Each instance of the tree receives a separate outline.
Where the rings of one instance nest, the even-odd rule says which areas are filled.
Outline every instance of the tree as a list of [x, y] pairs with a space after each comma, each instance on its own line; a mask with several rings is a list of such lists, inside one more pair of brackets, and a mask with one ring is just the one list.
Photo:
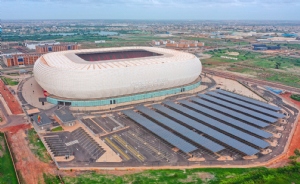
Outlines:
[[294, 165], [297, 161], [298, 158], [299, 160], [300, 156], [300, 150], [299, 149], [295, 149], [294, 152], [295, 155], [289, 157], [289, 158]]
[[275, 67], [275, 69], [280, 69], [278, 68], [282, 65], [281, 64], [280, 62], [276, 62]]

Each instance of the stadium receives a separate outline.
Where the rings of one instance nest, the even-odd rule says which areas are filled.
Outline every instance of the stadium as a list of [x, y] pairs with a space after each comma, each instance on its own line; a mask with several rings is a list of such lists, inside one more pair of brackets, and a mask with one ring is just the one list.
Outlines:
[[160, 48], [146, 47], [124, 47], [120, 48], [109, 48], [97, 49], [75, 50], [60, 52], [49, 53], [42, 56], [38, 59], [34, 66], [34, 77], [37, 82], [47, 93], [47, 102], [54, 104], [59, 104], [78, 107], [99, 106], [114, 104], [118, 104], [172, 95], [192, 90], [200, 86], [201, 82], [200, 77], [202, 66], [198, 58], [191, 54], [174, 50]]

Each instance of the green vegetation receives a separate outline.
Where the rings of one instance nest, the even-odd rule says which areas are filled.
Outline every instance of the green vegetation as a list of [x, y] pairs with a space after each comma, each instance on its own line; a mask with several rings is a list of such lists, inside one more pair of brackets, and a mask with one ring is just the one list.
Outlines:
[[287, 49], [295, 49], [299, 50], [300, 48], [300, 44], [284, 44], [281, 46], [285, 46], [289, 48]]
[[[201, 60], [204, 66], [208, 67], [225, 66], [228, 71], [236, 72], [241, 73], [253, 75], [261, 79], [270, 81], [277, 82], [287, 85], [300, 88], [300, 75], [296, 73], [298, 69], [300, 73], [300, 58], [295, 58], [283, 56], [270, 56], [265, 54], [247, 51], [243, 51], [231, 49], [219, 49], [215, 50], [206, 52], [206, 54], [210, 54], [212, 57], [208, 59]], [[233, 56], [227, 55], [229, 52], [237, 52], [240, 54], [237, 56]], [[228, 57], [238, 58], [238, 60], [232, 60], [224, 58], [221, 58], [221, 56], [230, 56]]]
[[51, 159], [51, 158], [48, 153], [43, 143], [39, 138], [39, 137], [33, 128], [28, 130], [28, 139], [30, 144], [29, 146], [32, 152], [42, 161], [46, 163], [48, 163]]
[[12, 160], [9, 153], [8, 147], [4, 139], [4, 134], [2, 133], [0, 133], [0, 183], [10, 184], [18, 183]]
[[[99, 174], [95, 172], [89, 172], [75, 177], [71, 177], [67, 176], [63, 178], [65, 184], [74, 183], [91, 184], [95, 183], [108, 184], [112, 183], [121, 184], [126, 183], [137, 184], [160, 183], [168, 184], [179, 183], [196, 183], [227, 184], [241, 184], [245, 183], [250, 184], [273, 184], [300, 183], [300, 164], [295, 162], [294, 164], [280, 168], [273, 169], [263, 168], [264, 167], [256, 168], [201, 168], [197, 169], [175, 170], [150, 170], [135, 174], [120, 176]], [[59, 179], [57, 177], [49, 175], [44, 175], [45, 183], [59, 183]]]
[[57, 126], [59, 127], [54, 128], [50, 131], [55, 132], [63, 131], [63, 128], [61, 126]]
[[291, 75], [288, 73], [277, 73], [269, 71], [267, 76], [262, 79], [265, 79], [269, 81], [278, 82], [286, 85], [295, 87], [300, 88], [300, 77], [295, 75]]
[[290, 97], [295, 100], [300, 101], [300, 95], [298, 94], [292, 94]]
[[14, 79], [9, 78], [5, 77], [1, 77], [1, 78], [5, 85], [12, 85], [10, 86], [18, 85], [19, 82], [14, 80]]
[[46, 173], [43, 174], [44, 182], [47, 184], [60, 184], [61, 183], [58, 177], [56, 176], [55, 176], [48, 174], [44, 174]]
[[[222, 56], [227, 56], [239, 59], [237, 61], [223, 58], [220, 59], [225, 61], [222, 62], [229, 62], [227, 61], [233, 62], [249, 60], [252, 60], [258, 58], [258, 57], [263, 55], [263, 54], [247, 51], [239, 51], [231, 49], [218, 49], [216, 50], [209, 51], [204, 53], [212, 55], [212, 59], [219, 58]], [[240, 54], [236, 56], [231, 56], [226, 54], [229, 52], [237, 52]]]
[[64, 36], [56, 35], [28, 35], [24, 36], [20, 35], [2, 35], [2, 40], [5, 42], [11, 41], [15, 41], [22, 42], [26, 40], [35, 40], [39, 41], [46, 40], [52, 40], [61, 38]]

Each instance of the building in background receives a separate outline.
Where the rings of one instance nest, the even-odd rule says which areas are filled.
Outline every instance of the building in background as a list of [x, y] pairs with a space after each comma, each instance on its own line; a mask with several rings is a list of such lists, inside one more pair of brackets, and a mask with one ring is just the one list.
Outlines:
[[49, 40], [47, 41], [25, 41], [24, 46], [31, 50], [37, 49], [36, 48], [36, 46], [41, 45], [59, 45], [60, 43], [61, 42], [57, 42], [54, 40]]
[[52, 45], [45, 44], [47, 45], [36, 45], [36, 52], [39, 53], [43, 53], [54, 52], [70, 50], [78, 50], [78, 44], [74, 43], [70, 44], [71, 43], [64, 43], [60, 44], [56, 44]]
[[253, 44], [252, 47], [253, 45], [253, 50], [280, 50], [281, 49], [280, 45], [276, 45], [274, 46], [270, 45], [268, 46], [265, 44]]
[[5, 55], [3, 56], [3, 60], [4, 64], [8, 67], [16, 66], [20, 66], [33, 65], [38, 58], [43, 54], [39, 53], [25, 53], [27, 54], [22, 53], [22, 54]]
[[94, 42], [97, 44], [100, 43], [105, 43], [107, 41], [103, 40], [98, 40]]

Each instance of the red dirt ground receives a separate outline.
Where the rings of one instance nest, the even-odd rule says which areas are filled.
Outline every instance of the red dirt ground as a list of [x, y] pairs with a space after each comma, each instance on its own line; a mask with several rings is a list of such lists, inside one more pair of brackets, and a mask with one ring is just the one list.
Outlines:
[[279, 95], [282, 97], [287, 101], [296, 106], [298, 106], [299, 110], [300, 108], [300, 101], [297, 101], [290, 98], [290, 97], [292, 94], [288, 92], [284, 92], [286, 93]]
[[0, 80], [0, 92], [2, 96], [6, 102], [12, 113], [13, 114], [19, 114], [23, 113], [22, 109], [20, 105], [17, 100], [10, 92], [3, 82], [4, 81]]
[[[286, 153], [279, 157], [269, 166], [272, 167], [280, 167], [284, 165], [289, 162], [289, 157], [293, 155], [294, 155], [294, 150], [296, 149], [300, 149], [300, 117], [298, 120], [297, 126], [291, 140], [290, 144]], [[291, 104], [295, 105], [296, 109], [297, 107], [299, 111], [300, 109], [300, 102], [292, 99], [290, 97], [291, 93], [284, 93], [286, 94], [281, 94], [280, 96]]]
[[28, 145], [28, 140], [27, 142], [25, 138], [26, 136], [24, 131], [27, 129], [32, 128], [30, 124], [24, 125], [26, 124], [24, 124], [20, 125], [6, 128], [3, 130], [8, 132], [7, 134], [8, 140], [15, 158], [17, 160], [16, 165], [16, 169], [20, 172], [22, 177], [21, 182], [22, 180], [28, 183], [43, 183], [43, 173], [47, 173], [50, 174], [55, 175], [56, 169], [55, 165], [53, 163], [51, 164], [42, 162], [33, 154]]

